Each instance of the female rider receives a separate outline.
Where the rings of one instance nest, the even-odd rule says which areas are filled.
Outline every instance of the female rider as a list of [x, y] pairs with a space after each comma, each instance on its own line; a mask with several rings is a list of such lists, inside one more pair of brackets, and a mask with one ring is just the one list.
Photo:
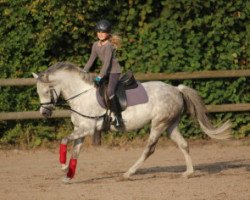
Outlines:
[[115, 56], [115, 51], [120, 45], [120, 37], [111, 34], [111, 23], [107, 20], [100, 20], [96, 25], [95, 29], [97, 33], [98, 41], [94, 42], [92, 46], [91, 54], [89, 59], [84, 68], [83, 71], [88, 72], [92, 66], [97, 57], [101, 60], [102, 66], [100, 70], [100, 74], [94, 79], [98, 83], [103, 79], [107, 79], [108, 81], [107, 95], [111, 103], [111, 110], [115, 115], [114, 126], [118, 127], [122, 125], [122, 119], [120, 110], [118, 102], [115, 96], [115, 90], [119, 80], [122, 71], [119, 63]]

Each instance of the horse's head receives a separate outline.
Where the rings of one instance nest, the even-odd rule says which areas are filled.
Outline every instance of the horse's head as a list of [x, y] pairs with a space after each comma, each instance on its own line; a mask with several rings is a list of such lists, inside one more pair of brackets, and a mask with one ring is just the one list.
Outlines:
[[39, 96], [41, 105], [40, 110], [41, 114], [46, 117], [50, 117], [58, 99], [61, 93], [63, 97], [67, 101], [72, 99], [84, 90], [88, 91], [88, 89], [94, 85], [93, 78], [92, 74], [85, 73], [78, 67], [72, 63], [64, 62], [60, 62], [53, 65], [43, 72], [38, 74], [33, 73], [34, 78], [37, 80], [37, 92]]
[[60, 95], [61, 90], [58, 83], [57, 85], [57, 81], [51, 81], [48, 74], [44, 73], [38, 75], [34, 73], [32, 73], [34, 77], [37, 81], [37, 92], [39, 96], [40, 102], [40, 113], [45, 117], [50, 117], [52, 114], [54, 108]]

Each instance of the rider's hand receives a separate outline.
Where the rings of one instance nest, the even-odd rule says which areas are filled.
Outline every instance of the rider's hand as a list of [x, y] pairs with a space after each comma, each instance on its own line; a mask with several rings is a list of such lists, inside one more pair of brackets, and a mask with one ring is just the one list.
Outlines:
[[100, 82], [102, 78], [100, 76], [96, 76], [98, 77], [95, 77], [95, 82], [98, 83]]

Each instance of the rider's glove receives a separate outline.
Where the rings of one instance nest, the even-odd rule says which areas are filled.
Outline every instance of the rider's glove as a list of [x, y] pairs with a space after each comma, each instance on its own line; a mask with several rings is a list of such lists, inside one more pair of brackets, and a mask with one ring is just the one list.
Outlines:
[[100, 82], [102, 78], [100, 76], [96, 76], [98, 77], [95, 77], [95, 82], [98, 83]]

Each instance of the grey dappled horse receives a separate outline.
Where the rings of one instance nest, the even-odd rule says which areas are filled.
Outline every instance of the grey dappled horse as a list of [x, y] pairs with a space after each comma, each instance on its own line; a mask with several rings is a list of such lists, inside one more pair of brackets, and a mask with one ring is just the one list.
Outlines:
[[[225, 139], [230, 137], [230, 122], [226, 122], [218, 128], [213, 127], [206, 115], [204, 103], [196, 91], [184, 85], [180, 85], [177, 87], [172, 86], [159, 81], [152, 81], [143, 83], [149, 99], [147, 103], [137, 105], [129, 107], [122, 113], [124, 123], [124, 127], [122, 131], [129, 131], [138, 129], [151, 122], [151, 129], [147, 145], [140, 158], [135, 163], [122, 177], [128, 178], [136, 172], [143, 163], [154, 151], [161, 134], [166, 130], [171, 138], [178, 146], [184, 155], [186, 163], [186, 170], [182, 176], [190, 176], [194, 171], [193, 166], [189, 152], [189, 148], [187, 143], [179, 131], [178, 126], [180, 118], [184, 110], [185, 104], [189, 113], [198, 120], [200, 127], [209, 137], [217, 139]], [[40, 109], [40, 113], [46, 117], [51, 116], [54, 107], [60, 95], [66, 100], [73, 111], [71, 114], [71, 120], [74, 126], [74, 131], [66, 137], [62, 139], [60, 146], [60, 160], [63, 170], [66, 171], [66, 176], [63, 181], [67, 182], [74, 177], [78, 156], [85, 136], [89, 135], [93, 136], [95, 132], [101, 131], [103, 120], [103, 116], [106, 110], [99, 105], [96, 96], [96, 88], [91, 74], [85, 73], [82, 70], [71, 63], [62, 63], [55, 64], [45, 71], [39, 74], [33, 74], [37, 81], [37, 90], [40, 100], [41, 105]], [[74, 146], [69, 164], [66, 164], [67, 144], [70, 141], [74, 141]], [[118, 131], [112, 124], [111, 131]]]

